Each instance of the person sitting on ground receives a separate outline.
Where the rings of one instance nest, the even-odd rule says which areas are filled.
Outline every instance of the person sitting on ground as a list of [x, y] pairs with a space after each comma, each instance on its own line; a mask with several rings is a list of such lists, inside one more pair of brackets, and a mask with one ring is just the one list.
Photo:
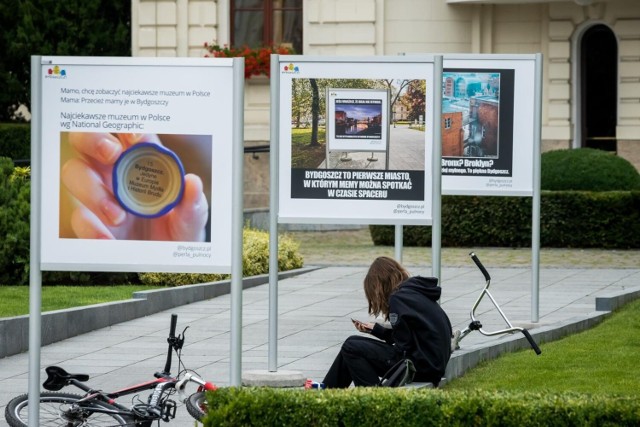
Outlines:
[[418, 276], [410, 277], [406, 269], [391, 257], [378, 257], [371, 265], [364, 280], [364, 288], [368, 303], [369, 314], [382, 317], [391, 324], [391, 329], [379, 323], [366, 323], [354, 321], [356, 328], [361, 332], [370, 334], [378, 339], [361, 336], [350, 336], [343, 344], [340, 351], [326, 375], [320, 388], [348, 388], [352, 382], [356, 386], [377, 386], [380, 379], [395, 363], [404, 358], [409, 358], [417, 370], [413, 381], [430, 382], [437, 386], [443, 376], [451, 354], [452, 327], [449, 318], [438, 303], [442, 291], [438, 284], [438, 279]]

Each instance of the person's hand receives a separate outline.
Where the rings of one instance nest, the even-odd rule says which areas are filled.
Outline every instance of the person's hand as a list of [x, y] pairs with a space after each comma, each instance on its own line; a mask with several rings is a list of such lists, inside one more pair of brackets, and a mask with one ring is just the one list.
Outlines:
[[78, 201], [78, 205], [71, 214], [70, 225], [76, 236], [83, 239], [109, 239], [175, 241], [203, 241], [205, 237], [205, 228], [208, 218], [208, 203], [203, 191], [202, 179], [192, 173], [184, 176], [184, 192], [180, 203], [166, 214], [156, 218], [141, 218], [126, 211], [114, 197], [112, 185], [112, 173], [115, 162], [126, 149], [139, 142], [149, 142], [162, 145], [156, 134], [123, 134], [95, 133], [73, 132], [69, 135], [69, 144], [78, 152], [78, 157], [72, 158], [63, 165], [61, 173], [62, 182], [72, 196]]
[[367, 333], [371, 333], [372, 329], [373, 329], [374, 325], [373, 323], [366, 323], [356, 320], [352, 320], [356, 329], [360, 332]]

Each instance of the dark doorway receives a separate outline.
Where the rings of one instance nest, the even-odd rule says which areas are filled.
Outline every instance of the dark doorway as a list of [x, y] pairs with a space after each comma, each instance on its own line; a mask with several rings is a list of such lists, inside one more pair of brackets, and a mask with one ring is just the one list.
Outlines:
[[616, 38], [612, 31], [605, 25], [596, 25], [586, 30], [583, 35], [580, 48], [581, 58], [581, 100], [582, 146], [616, 152], [617, 84], [617, 63], [618, 55]]

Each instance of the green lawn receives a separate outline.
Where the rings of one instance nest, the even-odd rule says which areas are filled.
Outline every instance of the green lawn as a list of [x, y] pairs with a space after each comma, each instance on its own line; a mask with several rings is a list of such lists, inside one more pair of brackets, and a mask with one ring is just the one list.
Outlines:
[[[107, 302], [131, 299], [132, 293], [137, 291], [155, 289], [154, 287], [137, 285], [123, 285], [121, 286], [48, 286], [42, 287], [42, 312]], [[29, 314], [29, 286], [0, 286], [0, 318]]]
[[325, 135], [325, 127], [318, 129], [318, 139], [319, 145], [313, 146], [310, 145], [311, 137], [311, 128], [301, 129], [292, 128], [292, 168], [303, 168], [314, 169], [318, 167], [320, 163], [326, 158]]
[[468, 372], [465, 376], [454, 380], [445, 386], [446, 390], [462, 389], [467, 390], [481, 389], [488, 390], [541, 392], [541, 391], [560, 392], [568, 391], [591, 394], [608, 394], [640, 396], [640, 366], [638, 362], [640, 355], [640, 299], [628, 304], [594, 328], [553, 342], [541, 344], [542, 354], [538, 356], [531, 350], [508, 354], [498, 359], [486, 362]]

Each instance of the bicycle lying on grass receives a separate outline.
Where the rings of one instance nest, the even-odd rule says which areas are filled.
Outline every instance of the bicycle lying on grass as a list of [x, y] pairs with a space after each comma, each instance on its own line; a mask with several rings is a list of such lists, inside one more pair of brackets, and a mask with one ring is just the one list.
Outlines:
[[[175, 418], [177, 405], [172, 396], [177, 393], [180, 401], [184, 402], [190, 415], [198, 421], [206, 414], [206, 405], [205, 390], [216, 390], [215, 385], [200, 378], [196, 373], [185, 368], [180, 357], [185, 338], [186, 327], [180, 335], [175, 335], [177, 315], [173, 314], [171, 320], [167, 355], [164, 370], [154, 374], [156, 379], [112, 392], [97, 391], [84, 383], [90, 379], [87, 374], [71, 374], [56, 366], [46, 367], [47, 378], [42, 387], [49, 391], [40, 393], [39, 408], [40, 425], [45, 426], [85, 427], [96, 426], [126, 426], [149, 427], [155, 422], [160, 420], [168, 422]], [[5, 415], [6, 420], [11, 427], [22, 427], [28, 425], [28, 394], [23, 394], [11, 400], [6, 406]], [[171, 373], [172, 355], [174, 351], [177, 355], [180, 371], [175, 377]], [[67, 386], [74, 386], [85, 393], [79, 394], [56, 392]], [[130, 407], [116, 402], [117, 398], [133, 394]], [[190, 395], [186, 395], [186, 385], [191, 382], [197, 384], [198, 388], [196, 392]], [[140, 399], [139, 394], [146, 390], [153, 390], [144, 401]]]
[[[513, 326], [489, 291], [488, 289], [490, 285], [491, 277], [474, 252], [469, 255], [484, 276], [486, 283], [481, 293], [474, 304], [470, 312], [471, 322], [463, 331], [456, 331], [452, 344], [452, 348], [458, 349], [461, 340], [473, 331], [477, 331], [486, 336], [492, 336], [504, 334], [511, 334], [521, 332], [527, 339], [531, 347], [537, 355], [541, 354], [541, 350], [536, 343], [527, 329]], [[509, 327], [494, 331], [487, 331], [483, 329], [483, 324], [475, 317], [475, 312], [485, 295], [488, 297], [503, 319]]]

